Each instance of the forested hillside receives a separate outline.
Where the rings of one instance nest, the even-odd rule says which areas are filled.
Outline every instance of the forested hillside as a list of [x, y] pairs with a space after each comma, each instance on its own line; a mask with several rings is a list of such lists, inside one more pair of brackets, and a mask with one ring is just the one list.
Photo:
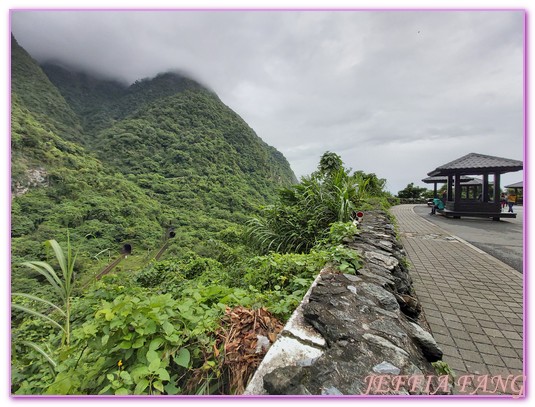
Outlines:
[[[80, 117], [85, 131], [84, 144], [88, 150], [93, 151], [104, 164], [124, 175], [170, 210], [164, 226], [199, 229], [222, 229], [225, 221], [241, 223], [256, 207], [272, 200], [277, 188], [297, 182], [285, 158], [277, 151], [263, 142], [238, 115], [222, 103], [216, 95], [199, 84], [176, 73], [161, 74], [152, 79], [143, 79], [128, 87], [109, 80], [100, 80], [83, 73], [72, 73], [58, 66], [46, 64], [44, 70]], [[177, 239], [182, 247], [184, 242]]]
[[11, 136], [12, 158], [12, 231], [13, 283], [17, 285], [19, 277], [19, 263], [23, 260], [43, 258], [44, 253], [43, 242], [48, 239], [65, 240], [68, 229], [72, 237], [81, 247], [80, 267], [84, 270], [92, 269], [94, 255], [106, 249], [116, 252], [121, 242], [137, 239], [142, 247], [151, 247], [160, 241], [166, 212], [159, 202], [121, 174], [105, 165], [74, 140], [82, 140], [85, 135], [76, 115], [37, 65], [13, 38], [12, 47], [12, 121]]
[[12, 189], [11, 352], [12, 358], [11, 389], [14, 394], [167, 394], [239, 394], [266, 351], [256, 352], [258, 334], [273, 341], [281, 326], [299, 302], [317, 273], [327, 263], [345, 272], [355, 272], [360, 262], [356, 254], [340, 244], [343, 239], [358, 232], [350, 220], [351, 211], [385, 203], [384, 181], [358, 171], [351, 175], [335, 153], [325, 153], [318, 170], [298, 184], [284, 156], [261, 140], [247, 124], [209, 89], [174, 72], [139, 81], [130, 86], [49, 64], [41, 68], [12, 37], [11, 149]]
[[277, 188], [297, 181], [281, 153], [263, 143], [246, 124], [211, 92], [191, 80], [176, 74], [162, 74], [151, 80], [141, 80], [129, 87], [118, 82], [102, 79], [49, 64], [42, 69], [12, 38], [12, 190], [16, 196], [13, 200], [13, 252], [17, 260], [42, 253], [38, 243], [55, 236], [61, 239], [68, 227], [74, 240], [83, 240], [88, 257], [108, 248], [115, 253], [126, 240], [145, 250], [157, 247], [167, 228], [173, 227], [178, 231], [177, 246], [190, 248], [204, 235], [203, 231], [219, 232], [235, 222], [241, 223], [257, 206], [272, 201]]

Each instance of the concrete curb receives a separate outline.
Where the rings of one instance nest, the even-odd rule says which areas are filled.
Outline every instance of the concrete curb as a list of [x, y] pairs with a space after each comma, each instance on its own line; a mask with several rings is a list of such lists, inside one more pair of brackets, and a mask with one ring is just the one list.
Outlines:
[[279, 367], [288, 366], [305, 365], [323, 354], [323, 349], [325, 346], [325, 339], [303, 320], [303, 305], [308, 303], [312, 291], [316, 286], [322, 274], [327, 273], [327, 269], [323, 268], [320, 272], [312, 284], [299, 305], [293, 313], [274, 343], [270, 348], [245, 389], [243, 395], [266, 395], [263, 385], [263, 380], [264, 376]]

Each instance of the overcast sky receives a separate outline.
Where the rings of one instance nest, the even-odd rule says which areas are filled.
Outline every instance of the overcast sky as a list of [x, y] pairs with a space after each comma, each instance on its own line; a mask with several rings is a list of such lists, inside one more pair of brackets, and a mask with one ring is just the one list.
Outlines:
[[[39, 62], [52, 59], [102, 75], [130, 82], [170, 70], [182, 70], [215, 91], [223, 101], [241, 116], [263, 140], [283, 153], [298, 177], [309, 174], [316, 169], [320, 157], [326, 150], [338, 153], [348, 168], [374, 173], [387, 180], [387, 189], [395, 194], [411, 182], [424, 187], [421, 179], [437, 167], [471, 152], [523, 160], [523, 69], [524, 13], [519, 11], [169, 11], [17, 11], [11, 14], [11, 30], [20, 44]], [[504, 184], [522, 181], [522, 171], [503, 175]]]

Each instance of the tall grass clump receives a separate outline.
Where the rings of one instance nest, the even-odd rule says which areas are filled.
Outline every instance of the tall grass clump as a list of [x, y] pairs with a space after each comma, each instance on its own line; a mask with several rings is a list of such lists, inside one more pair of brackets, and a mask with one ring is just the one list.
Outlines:
[[379, 179], [373, 174], [366, 174], [360, 171], [351, 174], [351, 170], [344, 168], [341, 158], [336, 153], [326, 152], [321, 159], [317, 171], [306, 177], [302, 178], [300, 183], [280, 190], [278, 203], [263, 208], [260, 216], [254, 217], [248, 221], [248, 232], [251, 242], [263, 253], [273, 252], [286, 253], [290, 252], [299, 253], [307, 252], [319, 242], [327, 237], [331, 225], [336, 222], [349, 222], [353, 212], [363, 206], [369, 198], [383, 192], [385, 180]]

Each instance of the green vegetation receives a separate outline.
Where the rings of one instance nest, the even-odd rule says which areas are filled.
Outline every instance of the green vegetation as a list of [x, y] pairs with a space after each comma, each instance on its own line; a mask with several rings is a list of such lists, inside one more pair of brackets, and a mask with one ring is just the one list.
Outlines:
[[[266, 144], [212, 92], [178, 74], [163, 74], [128, 86], [49, 65], [43, 69], [12, 39], [12, 288], [12, 392], [16, 394], [218, 394], [232, 392], [228, 384], [233, 373], [225, 363], [225, 346], [218, 335], [230, 307], [264, 308], [283, 322], [289, 317], [324, 264], [350, 274], [360, 267], [358, 255], [342, 243], [358, 232], [350, 220], [352, 211], [387, 205], [391, 197], [383, 192], [384, 180], [360, 171], [350, 174], [336, 153], [325, 153], [317, 172], [297, 183], [284, 156]], [[129, 245], [133, 249], [110, 274], [101, 273]]]
[[445, 375], [448, 376], [448, 380], [449, 384], [453, 387], [455, 387], [455, 380], [457, 376], [453, 369], [445, 362], [443, 361], [437, 361], [431, 363], [435, 371], [438, 375], [443, 376]]
[[309, 176], [302, 179], [301, 183], [282, 189], [279, 195], [279, 200], [276, 204], [265, 207], [261, 215], [250, 220], [248, 224], [250, 236], [260, 251], [265, 252], [274, 251], [283, 253], [288, 252], [307, 252], [327, 237], [332, 224], [336, 222], [350, 222], [352, 212], [370, 208], [370, 204], [388, 206], [389, 195], [383, 191], [385, 180], [380, 180], [373, 174], [368, 174], [358, 171], [350, 175], [350, 171], [344, 168], [341, 158], [334, 153], [327, 152], [321, 158], [318, 170]]
[[414, 186], [414, 183], [409, 183], [405, 189], [398, 191], [397, 197], [400, 198], [405, 198], [420, 199], [425, 196], [425, 194], [429, 191], [425, 188]]

